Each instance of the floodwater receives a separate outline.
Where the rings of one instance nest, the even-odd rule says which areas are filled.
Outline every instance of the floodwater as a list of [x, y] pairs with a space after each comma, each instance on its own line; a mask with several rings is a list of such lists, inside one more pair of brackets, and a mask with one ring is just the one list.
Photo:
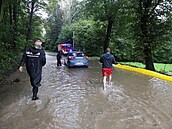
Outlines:
[[43, 70], [42, 85], [39, 90], [39, 100], [35, 101], [31, 101], [32, 94], [28, 76], [25, 72], [21, 74], [16, 73], [14, 76], [21, 78], [20, 82], [14, 83], [6, 88], [0, 88], [0, 129], [172, 129], [172, 83], [162, 80], [143, 75], [114, 68], [113, 75], [112, 84], [108, 86], [106, 91], [103, 91], [101, 81], [101, 66], [97, 60], [89, 60], [89, 68], [68, 68], [65, 66], [57, 67], [55, 54], [51, 53], [47, 53], [47, 63]]

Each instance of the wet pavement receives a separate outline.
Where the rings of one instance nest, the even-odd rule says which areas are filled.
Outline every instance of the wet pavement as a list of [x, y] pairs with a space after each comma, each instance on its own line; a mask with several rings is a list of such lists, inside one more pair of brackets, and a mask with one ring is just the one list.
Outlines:
[[103, 91], [101, 81], [101, 64], [99, 64], [97, 60], [89, 60], [89, 68], [67, 68], [66, 66], [56, 67], [56, 58], [54, 53], [47, 53], [47, 63], [43, 70], [42, 85], [39, 90], [39, 100], [35, 101], [31, 101], [32, 94], [28, 76], [25, 72], [21, 74], [17, 73], [13, 76], [20, 77], [20, 81], [4, 88], [0, 88], [0, 129], [172, 129], [172, 83], [162, 80], [139, 74], [118, 69], [113, 69], [112, 84], [107, 87], [107, 91]]

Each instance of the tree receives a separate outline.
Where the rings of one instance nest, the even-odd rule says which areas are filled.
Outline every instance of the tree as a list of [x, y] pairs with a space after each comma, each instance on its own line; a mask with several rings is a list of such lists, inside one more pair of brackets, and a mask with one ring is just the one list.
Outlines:
[[[81, 20], [79, 21], [74, 23], [70, 25], [63, 26], [61, 33], [59, 36], [59, 40], [57, 41], [62, 42], [67, 41], [72, 42], [74, 39], [75, 43], [75, 48], [82, 49], [87, 53], [87, 55], [95, 56], [95, 55], [99, 56], [102, 52], [103, 44], [102, 45], [103, 39], [101, 35], [105, 32], [104, 28], [99, 27], [103, 25], [100, 24], [104, 24], [102, 22], [98, 23], [92, 20]], [[73, 32], [75, 32], [75, 33], [73, 36]]]
[[113, 0], [85, 0], [85, 6], [87, 9], [89, 15], [92, 15], [95, 20], [100, 20], [101, 22], [105, 22], [107, 25], [106, 34], [105, 32], [104, 41], [104, 51], [108, 46], [109, 48], [109, 42], [110, 40], [113, 27], [115, 24], [116, 16], [118, 15], [118, 11], [121, 7], [122, 3], [121, 2], [123, 1]]
[[139, 0], [137, 3], [136, 10], [137, 22], [136, 26], [138, 31], [134, 31], [137, 33], [134, 33], [138, 36], [139, 42], [139, 44], [142, 48], [144, 54], [144, 58], [146, 67], [146, 69], [152, 70], [154, 71], [155, 69], [153, 63], [153, 51], [157, 48], [155, 47], [160, 45], [160, 42], [158, 41], [162, 41], [162, 39], [168, 40], [167, 37], [168, 34], [169, 36], [169, 28], [171, 28], [171, 26], [169, 23], [171, 22], [170, 15], [170, 9], [172, 6], [172, 4], [170, 0]]
[[58, 37], [61, 31], [62, 26], [64, 22], [63, 21], [63, 13], [61, 9], [61, 7], [57, 1], [51, 1], [48, 6], [47, 8], [47, 12], [49, 17], [47, 18], [46, 22], [45, 26], [46, 24], [45, 30], [46, 28], [46, 36], [45, 34], [47, 41], [47, 48], [54, 51], [56, 48], [57, 47], [56, 43], [58, 39]]
[[27, 29], [26, 40], [31, 40], [32, 38], [32, 33], [33, 29], [32, 31], [33, 25], [33, 17], [35, 13], [46, 5], [46, 3], [42, 0], [27, 0], [29, 1], [25, 1], [28, 15], [29, 15], [29, 19], [28, 17], [29, 21], [28, 22]]
[[[20, 50], [24, 48], [23, 47], [29, 43], [30, 42], [26, 42], [26, 39], [32, 39], [35, 37], [32, 37], [32, 33], [37, 36], [39, 35], [41, 38], [41, 28], [40, 27], [42, 23], [36, 13], [41, 8], [46, 5], [45, 4], [43, 0], [28, 0], [0, 0], [0, 32], [1, 30], [0, 37], [0, 68], [1, 66], [0, 74], [4, 69], [6, 70], [10, 69], [12, 65], [13, 65], [21, 58], [18, 58]], [[30, 11], [30, 8], [32, 4], [30, 3], [35, 2], [32, 17], [29, 22], [28, 18], [29, 20], [30, 15], [29, 14], [31, 10]], [[25, 32], [28, 32], [28, 28], [30, 28], [29, 33], [29, 34]], [[28, 27], [28, 23], [31, 25]]]

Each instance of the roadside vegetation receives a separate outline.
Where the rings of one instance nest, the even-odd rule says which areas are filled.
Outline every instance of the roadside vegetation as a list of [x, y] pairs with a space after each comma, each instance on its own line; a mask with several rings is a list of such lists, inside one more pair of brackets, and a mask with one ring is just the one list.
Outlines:
[[[154, 63], [155, 69], [156, 73], [157, 72], [171, 76], [172, 76], [172, 64], [157, 63]], [[145, 65], [143, 63], [135, 62], [120, 62], [120, 64], [127, 65], [140, 68], [144, 68], [145, 70]]]
[[[35, 37], [39, 37], [44, 39], [44, 46], [47, 51], [56, 51], [59, 43], [66, 41], [71, 42], [75, 47], [79, 47], [84, 50], [89, 57], [101, 55], [107, 47], [111, 48], [112, 52], [115, 56], [118, 62], [142, 62], [144, 68], [149, 70], [162, 72], [171, 71], [167, 64], [172, 64], [172, 1], [170, 0], [116, 0], [47, 0], [14, 0], [16, 1], [8, 0], [1, 0], [0, 3], [0, 66], [0, 73], [1, 74], [11, 69], [17, 68], [17, 65], [20, 58], [20, 54], [26, 45], [32, 44]], [[47, 13], [47, 17], [43, 19], [40, 15], [43, 11]], [[161, 63], [165, 65], [156, 65]], [[142, 65], [137, 66], [142, 68]]]

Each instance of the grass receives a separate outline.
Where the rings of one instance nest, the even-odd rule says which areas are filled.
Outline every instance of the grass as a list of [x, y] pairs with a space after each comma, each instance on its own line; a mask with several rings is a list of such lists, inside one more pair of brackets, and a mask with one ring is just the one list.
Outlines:
[[155, 69], [156, 71], [164, 73], [172, 72], [172, 64], [168, 64], [158, 63], [154, 63]]
[[[168, 64], [158, 63], [154, 63], [155, 71], [160, 72], [158, 73], [168, 74], [172, 72], [172, 64]], [[145, 65], [143, 63], [135, 62], [119, 62], [122, 64], [132, 66], [141, 68], [145, 68]]]

